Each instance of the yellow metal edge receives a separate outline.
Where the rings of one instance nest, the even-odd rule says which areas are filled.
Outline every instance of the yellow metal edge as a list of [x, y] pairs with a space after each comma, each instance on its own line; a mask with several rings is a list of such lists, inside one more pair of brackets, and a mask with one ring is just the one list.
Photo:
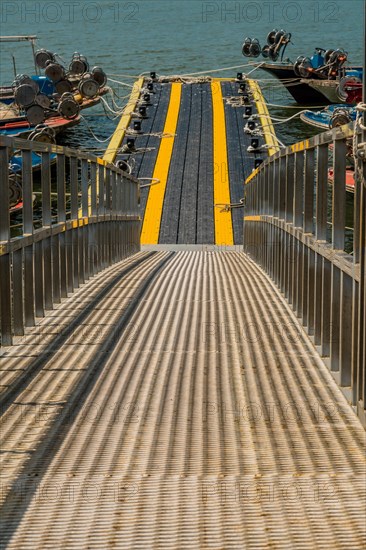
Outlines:
[[113, 163], [115, 159], [117, 152], [123, 140], [125, 133], [126, 129], [130, 122], [132, 113], [135, 110], [141, 89], [143, 86], [144, 79], [140, 78], [134, 83], [132, 91], [128, 102], [121, 117], [120, 121], [112, 137], [103, 157], [103, 160], [109, 163]]
[[261, 221], [261, 216], [257, 215], [259, 216], [244, 216], [244, 221], [255, 221], [253, 222]]
[[269, 147], [268, 149], [268, 153], [271, 157], [279, 148], [279, 144], [276, 136], [275, 131], [267, 106], [263, 95], [260, 87], [257, 81], [250, 79], [249, 78], [248, 83], [253, 93], [253, 96], [256, 106], [261, 123], [264, 136], [266, 142]]

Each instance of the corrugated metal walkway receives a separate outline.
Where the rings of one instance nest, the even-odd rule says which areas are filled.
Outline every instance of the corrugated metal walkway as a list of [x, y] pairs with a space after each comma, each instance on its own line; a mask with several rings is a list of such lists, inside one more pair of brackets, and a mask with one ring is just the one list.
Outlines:
[[2, 351], [2, 468], [1, 549], [153, 549], [213, 548], [364, 549], [365, 504], [364, 430], [285, 302], [262, 271], [240, 252], [177, 251], [144, 251], [96, 276], [44, 319], [17, 345]]

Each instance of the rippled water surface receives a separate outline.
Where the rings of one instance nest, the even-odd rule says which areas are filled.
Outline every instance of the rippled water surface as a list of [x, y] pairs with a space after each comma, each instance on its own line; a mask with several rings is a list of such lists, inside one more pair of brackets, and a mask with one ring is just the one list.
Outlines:
[[[259, 38], [264, 44], [267, 33], [274, 28], [283, 28], [293, 34], [293, 41], [286, 53], [292, 60], [301, 54], [311, 55], [315, 46], [327, 48], [343, 47], [348, 51], [350, 61], [355, 64], [362, 64], [363, 32], [362, 0], [347, 0], [343, 2], [300, 0], [294, 2], [274, 1], [164, 1], [114, 1], [110, 0], [62, 2], [40, 0], [14, 1], [2, 1], [0, 5], [1, 24], [0, 31], [2, 35], [34, 34], [38, 36], [38, 44], [57, 53], [68, 62], [74, 50], [85, 54], [92, 65], [101, 65], [112, 78], [125, 83], [133, 82], [127, 77], [153, 70], [160, 74], [179, 74], [200, 71], [208, 72], [221, 67], [232, 67], [248, 62], [241, 54], [242, 40], [247, 36]], [[29, 44], [1, 44], [1, 83], [9, 83], [13, 80], [12, 53], [16, 59], [17, 72], [32, 73], [32, 56]], [[73, 145], [93, 148], [106, 146], [95, 141], [86, 125], [82, 124], [64, 134], [63, 141]], [[116, 122], [97, 115], [102, 112], [99, 107], [87, 112], [89, 124], [100, 139], [106, 139], [112, 133]], [[278, 127], [280, 137], [288, 144], [312, 133], [312, 129], [297, 120], [285, 126]], [[293, 100], [283, 88], [274, 83], [266, 87], [266, 96], [271, 102], [283, 105], [294, 105]], [[114, 83], [120, 97], [129, 93], [128, 86]], [[227, 76], [236, 75], [236, 68], [217, 75]], [[273, 114], [284, 115], [283, 109], [273, 109]], [[268, 76], [257, 71], [259, 79]], [[295, 111], [285, 111], [291, 115]]]

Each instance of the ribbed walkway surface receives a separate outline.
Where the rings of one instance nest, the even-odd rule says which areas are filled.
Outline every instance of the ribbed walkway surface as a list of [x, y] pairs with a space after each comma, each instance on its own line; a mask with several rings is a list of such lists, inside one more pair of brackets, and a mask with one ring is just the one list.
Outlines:
[[2, 376], [2, 549], [185, 549], [213, 548], [364, 549], [365, 505], [364, 431], [279, 294], [258, 268], [240, 252], [145, 251], [98, 275], [48, 316], [22, 342], [0, 357]]

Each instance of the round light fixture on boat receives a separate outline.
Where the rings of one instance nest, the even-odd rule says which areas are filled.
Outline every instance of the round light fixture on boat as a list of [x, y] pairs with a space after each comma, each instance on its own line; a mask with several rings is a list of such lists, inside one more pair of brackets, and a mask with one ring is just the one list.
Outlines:
[[39, 105], [33, 104], [35, 105], [32, 105], [26, 109], [26, 117], [31, 126], [35, 126], [45, 121], [45, 116], [44, 109]]
[[79, 105], [74, 99], [68, 95], [62, 97], [60, 102], [58, 106], [58, 111], [61, 116], [65, 118], [70, 120], [74, 119], [78, 116], [80, 109]]
[[92, 70], [91, 74], [93, 79], [97, 82], [100, 88], [104, 87], [106, 85], [107, 81], [107, 77], [104, 71], [103, 71], [101, 67], [94, 67]]
[[46, 68], [46, 63], [49, 61], [53, 62], [55, 59], [54, 54], [49, 51], [45, 49], [40, 49], [35, 52], [35, 62], [38, 67], [42, 69]]
[[22, 84], [16, 88], [14, 95], [15, 100], [17, 104], [21, 107], [25, 107], [29, 106], [34, 103], [36, 96], [36, 92], [33, 86], [29, 84]]
[[45, 75], [54, 83], [59, 81], [65, 78], [65, 71], [63, 67], [58, 63], [56, 63], [51, 61], [47, 61], [45, 71]]
[[66, 79], [62, 79], [55, 84], [55, 89], [58, 94], [61, 95], [68, 92], [71, 93], [73, 88], [73, 87], [70, 81]]
[[85, 98], [91, 99], [97, 96], [99, 90], [99, 86], [97, 82], [92, 78], [87, 78], [87, 79], [80, 81], [78, 88], [82, 96]]
[[44, 109], [49, 109], [51, 104], [51, 101], [47, 95], [39, 93], [40, 94], [37, 94], [35, 98], [35, 102]]

